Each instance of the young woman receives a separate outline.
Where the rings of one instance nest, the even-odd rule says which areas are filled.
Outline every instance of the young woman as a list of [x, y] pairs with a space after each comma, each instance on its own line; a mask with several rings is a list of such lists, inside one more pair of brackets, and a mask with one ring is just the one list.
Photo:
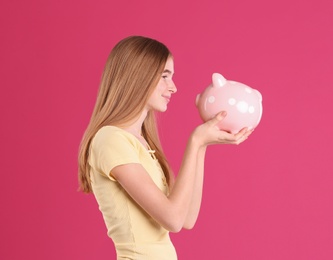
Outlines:
[[166, 46], [156, 40], [139, 36], [133, 36], [120, 41], [111, 52], [105, 67], [94, 111], [81, 143], [79, 157], [79, 180], [82, 191], [94, 193], [107, 228], [109, 237], [113, 240], [117, 253], [117, 259], [173, 260], [178, 258], [169, 236], [169, 231], [178, 232], [183, 228], [192, 229], [197, 219], [201, 203], [204, 168], [204, 160], [206, 147], [211, 144], [240, 144], [252, 133], [243, 128], [237, 135], [218, 130], [216, 124], [227, 115], [223, 111], [209, 121], [195, 128], [188, 140], [180, 170], [175, 179], [162, 150], [154, 117], [155, 112], [165, 112], [172, 95], [178, 91], [173, 81], [174, 68], [172, 56]]

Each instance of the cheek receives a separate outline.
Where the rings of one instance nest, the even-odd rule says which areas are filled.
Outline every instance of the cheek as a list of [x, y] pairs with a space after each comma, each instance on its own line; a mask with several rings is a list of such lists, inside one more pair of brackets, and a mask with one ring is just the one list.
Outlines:
[[166, 84], [162, 82], [160, 82], [157, 86], [157, 91], [161, 93], [162, 93], [167, 90], [167, 84]]

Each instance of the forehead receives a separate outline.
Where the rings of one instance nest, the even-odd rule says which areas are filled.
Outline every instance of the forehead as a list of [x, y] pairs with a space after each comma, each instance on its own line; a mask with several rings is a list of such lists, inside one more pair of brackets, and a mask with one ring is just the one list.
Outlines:
[[167, 70], [172, 72], [173, 74], [174, 70], [174, 62], [172, 57], [169, 57], [166, 62], [164, 70]]

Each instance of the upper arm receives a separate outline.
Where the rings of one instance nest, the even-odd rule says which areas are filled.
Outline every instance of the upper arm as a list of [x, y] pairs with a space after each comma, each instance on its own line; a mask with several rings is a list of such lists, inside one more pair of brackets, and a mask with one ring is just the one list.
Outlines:
[[98, 131], [93, 140], [91, 146], [91, 151], [90, 155], [89, 160], [90, 165], [95, 168], [100, 172], [104, 174], [108, 177], [113, 181], [115, 181], [113, 174], [109, 174], [113, 169], [115, 167], [119, 165], [134, 163], [139, 163], [140, 161], [136, 149], [135, 145], [132, 140], [123, 134], [119, 129], [115, 129], [111, 127], [104, 127]]
[[177, 231], [180, 229], [176, 217], [173, 213], [172, 206], [168, 198], [157, 186], [153, 181], [145, 169], [141, 164], [135, 163], [128, 164], [120, 165], [112, 169], [112, 175], [135, 201], [153, 218], [161, 225], [168, 230], [173, 231]]

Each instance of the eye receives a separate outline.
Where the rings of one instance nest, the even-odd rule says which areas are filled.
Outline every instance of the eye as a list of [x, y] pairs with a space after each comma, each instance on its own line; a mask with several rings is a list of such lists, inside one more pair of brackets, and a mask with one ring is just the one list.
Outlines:
[[162, 75], [163, 80], [164, 79], [168, 79], [168, 75]]

